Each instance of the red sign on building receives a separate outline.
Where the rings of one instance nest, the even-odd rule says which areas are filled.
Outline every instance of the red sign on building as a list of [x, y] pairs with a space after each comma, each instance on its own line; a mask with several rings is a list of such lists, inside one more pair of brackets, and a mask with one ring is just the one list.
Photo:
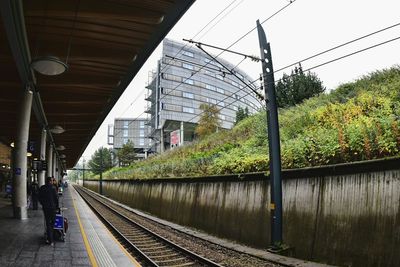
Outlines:
[[170, 142], [171, 146], [178, 146], [180, 143], [180, 130], [176, 130], [172, 132], [171, 131], [170, 138]]

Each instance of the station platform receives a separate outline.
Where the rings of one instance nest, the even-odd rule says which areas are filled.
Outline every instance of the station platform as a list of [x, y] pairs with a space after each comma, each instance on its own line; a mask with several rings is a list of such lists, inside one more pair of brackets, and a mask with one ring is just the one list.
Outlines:
[[63, 208], [65, 217], [68, 218], [69, 225], [64, 242], [60, 241], [55, 241], [54, 247], [45, 244], [44, 233], [45, 229], [44, 222], [44, 216], [40, 206], [38, 210], [28, 210], [28, 219], [24, 220], [18, 220], [13, 218], [12, 208], [10, 199], [5, 197], [5, 192], [0, 193], [0, 266], [119, 266], [140, 266], [118, 242], [109, 231], [105, 227], [71, 185], [69, 186], [60, 197], [60, 204]]

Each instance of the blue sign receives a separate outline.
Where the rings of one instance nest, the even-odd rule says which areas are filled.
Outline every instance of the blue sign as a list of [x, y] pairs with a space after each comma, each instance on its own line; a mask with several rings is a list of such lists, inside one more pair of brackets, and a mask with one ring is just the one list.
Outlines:
[[35, 142], [33, 141], [29, 141], [28, 146], [28, 151], [30, 152], [34, 152], [35, 150]]
[[63, 216], [60, 214], [56, 214], [56, 216], [54, 224], [54, 229], [63, 230], [64, 228], [64, 223]]
[[7, 194], [11, 194], [12, 192], [12, 185], [11, 184], [7, 184], [6, 187], [6, 192]]
[[21, 175], [21, 168], [15, 168], [15, 175]]

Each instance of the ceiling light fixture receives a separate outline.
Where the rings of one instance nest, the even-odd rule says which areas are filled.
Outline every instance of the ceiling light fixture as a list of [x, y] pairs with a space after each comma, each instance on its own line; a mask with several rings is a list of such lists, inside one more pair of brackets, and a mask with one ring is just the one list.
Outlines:
[[67, 70], [68, 70], [68, 65], [60, 60], [59, 58], [51, 56], [42, 56], [44, 57], [39, 57], [35, 59], [31, 62], [31, 68], [32, 68], [41, 74], [51, 76], [59, 75], [63, 73]]
[[56, 150], [62, 151], [66, 149], [65, 148], [63, 145], [60, 145], [56, 147]]
[[54, 133], [55, 134], [60, 134], [65, 132], [65, 131], [61, 126], [58, 125], [54, 126], [51, 130], [50, 128], [50, 132]]

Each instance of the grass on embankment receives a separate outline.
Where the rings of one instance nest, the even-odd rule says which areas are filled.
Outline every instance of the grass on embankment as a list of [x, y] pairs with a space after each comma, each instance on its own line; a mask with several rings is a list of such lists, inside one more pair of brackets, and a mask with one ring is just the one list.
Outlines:
[[[303, 103], [294, 107], [279, 110], [282, 164], [283, 169], [297, 168], [381, 158], [391, 156], [398, 156], [400, 148], [400, 66], [386, 70], [378, 71], [351, 83], [343, 84], [329, 94], [324, 94], [307, 100]], [[216, 133], [192, 144], [169, 151], [165, 153], [123, 168], [114, 168], [104, 173], [103, 178], [144, 179], [170, 177], [182, 177], [251, 172], [268, 171], [268, 158], [265, 110], [242, 121], [231, 130]]]

